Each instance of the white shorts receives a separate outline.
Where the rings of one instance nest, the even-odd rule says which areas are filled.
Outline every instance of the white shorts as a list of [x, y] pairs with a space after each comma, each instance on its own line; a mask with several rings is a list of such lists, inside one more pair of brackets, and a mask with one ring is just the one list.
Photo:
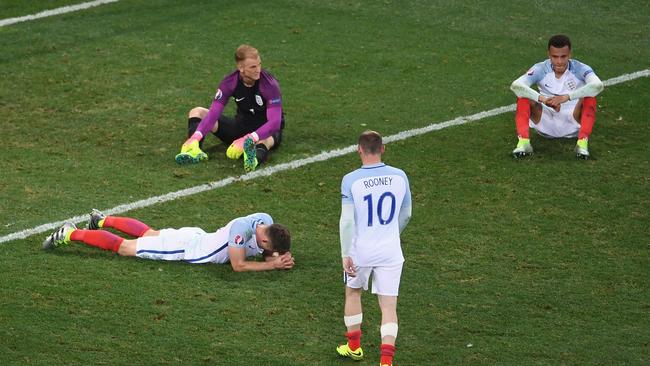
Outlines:
[[578, 136], [580, 125], [574, 118], [573, 113], [575, 108], [575, 104], [567, 105], [563, 104], [559, 112], [557, 112], [553, 109], [542, 104], [542, 115], [539, 123], [535, 124], [531, 119], [529, 122], [529, 126], [537, 131], [541, 135], [548, 138], [573, 138]]
[[190, 227], [186, 227], [178, 229], [163, 229], [158, 236], [147, 236], [138, 238], [136, 248], [136, 256], [140, 258], [159, 260], [180, 261], [186, 261], [194, 263], [202, 263], [213, 262], [222, 263], [228, 261], [227, 250], [227, 237], [222, 238], [222, 240], [215, 240], [214, 237], [221, 233], [207, 234], [202, 228]]
[[403, 263], [388, 267], [358, 267], [356, 277], [351, 277], [344, 273], [344, 283], [349, 287], [355, 289], [362, 288], [367, 291], [370, 278], [372, 275], [372, 293], [374, 294], [388, 296], [398, 296]]

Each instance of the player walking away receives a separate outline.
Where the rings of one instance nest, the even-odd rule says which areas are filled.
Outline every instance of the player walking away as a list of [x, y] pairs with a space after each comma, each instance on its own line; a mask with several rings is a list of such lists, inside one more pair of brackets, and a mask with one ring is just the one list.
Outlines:
[[[238, 47], [235, 53], [237, 69], [221, 81], [209, 109], [197, 106], [189, 112], [188, 129], [188, 138], [182, 146], [181, 151], [174, 159], [180, 164], [196, 163], [209, 158], [202, 150], [202, 143], [205, 136], [211, 132], [223, 142], [229, 146], [226, 152], [227, 157], [231, 159], [239, 159], [243, 154], [245, 171], [253, 171], [260, 164], [266, 161], [270, 150], [276, 148], [280, 145], [284, 123], [281, 94], [278, 82], [273, 76], [261, 67], [261, 60], [258, 50], [245, 44]], [[225, 117], [222, 113], [231, 96], [237, 105], [236, 118]]]
[[[271, 216], [265, 213], [257, 213], [235, 219], [213, 233], [207, 233], [203, 230], [195, 227], [155, 230], [138, 220], [126, 217], [107, 216], [94, 209], [90, 215], [90, 219], [87, 230], [77, 229], [73, 223], [67, 223], [47, 237], [43, 243], [43, 249], [52, 249], [78, 241], [88, 245], [115, 252], [122, 256], [133, 256], [147, 259], [177, 261], [185, 261], [191, 263], [212, 263], [221, 264], [229, 262], [235, 272], [250, 271], [260, 271], [278, 269], [291, 269], [295, 263], [290, 251], [291, 237], [289, 231], [282, 225], [273, 223]], [[130, 241], [102, 229], [111, 228], [137, 238]], [[247, 261], [246, 257], [252, 257], [263, 254], [265, 262]]]
[[[591, 67], [571, 58], [571, 42], [566, 35], [553, 35], [548, 42], [548, 59], [535, 65], [511, 84], [511, 90], [517, 95], [517, 104], [515, 120], [518, 137], [518, 143], [512, 154], [517, 158], [532, 154], [533, 150], [529, 137], [529, 127], [533, 128], [541, 135], [548, 138], [578, 138], [575, 150], [577, 158], [589, 159], [588, 142], [595, 121], [596, 107], [596, 97], [604, 88], [603, 84]], [[539, 92], [531, 88], [534, 83], [538, 84]]]
[[344, 322], [347, 329], [347, 343], [337, 347], [338, 354], [356, 360], [362, 359], [364, 354], [360, 344], [362, 317], [361, 296], [362, 290], [367, 290], [369, 281], [372, 277], [372, 293], [377, 294], [382, 315], [380, 332], [382, 340], [380, 365], [392, 365], [398, 328], [396, 306], [402, 268], [404, 260], [401, 249], [400, 234], [407, 224], [411, 215], [411, 195], [408, 179], [403, 171], [382, 163], [381, 156], [385, 149], [380, 135], [373, 131], [366, 131], [360, 135], [357, 149], [362, 162], [362, 167], [344, 176], [341, 186], [342, 198], [342, 207], [340, 221], [340, 236], [345, 288]]

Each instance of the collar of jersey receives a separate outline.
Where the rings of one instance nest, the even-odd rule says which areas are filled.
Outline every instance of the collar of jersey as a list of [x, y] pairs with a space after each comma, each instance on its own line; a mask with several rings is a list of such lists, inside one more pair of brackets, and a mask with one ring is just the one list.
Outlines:
[[381, 162], [380, 163], [365, 165], [362, 166], [362, 169], [372, 169], [385, 166], [385, 163]]

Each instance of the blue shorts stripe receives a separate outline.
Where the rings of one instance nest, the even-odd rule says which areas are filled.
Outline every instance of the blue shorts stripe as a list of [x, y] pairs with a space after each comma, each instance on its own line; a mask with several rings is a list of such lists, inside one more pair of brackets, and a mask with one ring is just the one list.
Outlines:
[[224, 249], [227, 248], [228, 244], [227, 242], [226, 244], [225, 244], [213, 252], [209, 254], [199, 258], [191, 259], [186, 259], [186, 261], [192, 263], [201, 261], [211, 257], [215, 255]]
[[151, 250], [138, 250], [136, 254], [148, 253], [157, 254], [174, 254], [183, 253], [186, 251], [184, 250], [177, 250], [169, 251]]

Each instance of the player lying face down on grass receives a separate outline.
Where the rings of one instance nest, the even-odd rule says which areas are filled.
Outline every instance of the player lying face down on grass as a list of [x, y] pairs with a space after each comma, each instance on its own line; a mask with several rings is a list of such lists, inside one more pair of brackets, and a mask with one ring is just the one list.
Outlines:
[[[169, 228], [160, 230], [154, 230], [139, 220], [127, 217], [107, 216], [96, 210], [92, 210], [87, 230], [77, 229], [73, 223], [67, 223], [47, 237], [43, 243], [43, 249], [53, 249], [78, 241], [88, 245], [115, 252], [122, 256], [133, 256], [146, 259], [177, 261], [200, 264], [205, 263], [223, 264], [229, 262], [235, 272], [291, 269], [294, 265], [294, 259], [290, 251], [291, 241], [290, 233], [283, 225], [274, 223], [270, 215], [265, 213], [257, 213], [234, 219], [223, 227], [211, 233], [207, 233], [203, 229], [195, 227], [185, 227], [178, 229]], [[102, 229], [110, 228], [137, 238], [126, 239]], [[264, 261], [247, 260], [248, 257], [263, 256]]]
[[[174, 159], [180, 164], [197, 163], [208, 158], [207, 154], [202, 151], [203, 139], [211, 133], [228, 146], [226, 156], [231, 159], [238, 159], [243, 156], [244, 171], [253, 171], [258, 165], [265, 162], [270, 150], [277, 148], [281, 141], [284, 124], [284, 116], [282, 108], [282, 99], [278, 81], [268, 72], [262, 68], [261, 59], [257, 49], [245, 44], [238, 47], [235, 53], [236, 70], [225, 77], [220, 83], [209, 109], [198, 107], [191, 109], [188, 115], [188, 138], [182, 146], [181, 151]], [[222, 112], [231, 97], [237, 105], [237, 111], [234, 118], [224, 116]]]

